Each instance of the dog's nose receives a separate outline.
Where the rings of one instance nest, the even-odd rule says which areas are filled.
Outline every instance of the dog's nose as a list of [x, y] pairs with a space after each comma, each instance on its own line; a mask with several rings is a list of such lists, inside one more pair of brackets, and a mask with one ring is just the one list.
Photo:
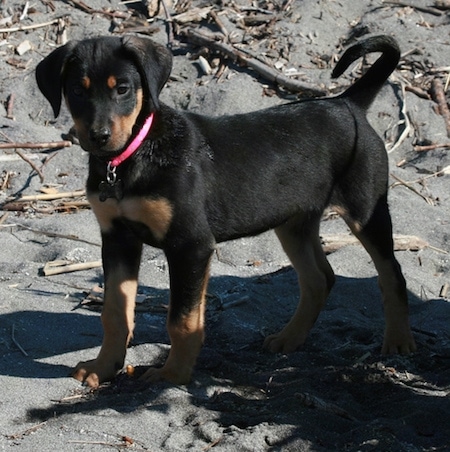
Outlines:
[[89, 133], [90, 139], [98, 145], [105, 145], [109, 140], [111, 136], [111, 131], [109, 128], [105, 127], [100, 127], [102, 128], [95, 129], [91, 129]]

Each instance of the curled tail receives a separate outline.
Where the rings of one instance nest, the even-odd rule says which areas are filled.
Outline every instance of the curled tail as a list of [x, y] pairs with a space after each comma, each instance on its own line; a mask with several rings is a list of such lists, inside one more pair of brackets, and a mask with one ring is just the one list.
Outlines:
[[347, 49], [338, 62], [332, 73], [332, 78], [337, 78], [349, 67], [352, 62], [369, 53], [378, 52], [383, 53], [363, 76], [345, 91], [340, 97], [344, 97], [351, 98], [354, 103], [365, 109], [369, 107], [378, 92], [391, 73], [395, 70], [400, 58], [400, 50], [396, 41], [391, 37], [384, 35], [371, 37], [362, 41]]

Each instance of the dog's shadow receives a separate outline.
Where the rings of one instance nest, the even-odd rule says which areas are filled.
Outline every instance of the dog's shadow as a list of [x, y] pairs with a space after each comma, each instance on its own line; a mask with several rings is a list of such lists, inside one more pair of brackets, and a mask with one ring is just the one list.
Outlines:
[[[21, 311], [0, 315], [0, 324], [4, 333], [2, 340], [4, 350], [0, 359], [0, 374], [24, 378], [60, 378], [68, 376], [75, 362], [71, 362], [71, 355], [86, 349], [86, 355], [82, 359], [92, 359], [101, 343], [102, 331], [99, 315], [101, 306], [85, 307], [64, 313], [39, 310]], [[250, 277], [224, 276], [212, 277], [209, 284], [206, 320], [206, 349], [212, 351], [216, 348], [235, 350], [261, 346], [265, 335], [278, 332], [289, 319], [296, 307], [299, 293], [296, 274], [290, 266], [272, 273]], [[364, 340], [365, 328], [369, 331], [369, 340], [382, 340], [383, 318], [381, 296], [375, 278], [355, 278], [339, 277], [328, 301], [311, 333], [315, 344], [323, 333], [335, 332], [338, 336], [343, 332], [353, 338]], [[158, 289], [142, 286], [141, 291], [149, 301], [137, 305], [135, 335], [130, 347], [136, 347], [145, 344], [170, 344], [165, 326], [167, 305], [169, 296], [169, 289]], [[410, 293], [412, 315], [423, 303]]]
[[[246, 395], [231, 394], [232, 401], [222, 401], [222, 395], [211, 402], [206, 395], [206, 388], [220, 381], [232, 381], [235, 386], [246, 387], [257, 393], [264, 389], [274, 372], [280, 372], [280, 368], [292, 369], [284, 375], [287, 379], [294, 368], [301, 369], [305, 363], [311, 364], [311, 356], [320, 357], [318, 364], [322, 370], [329, 366], [342, 364], [364, 355], [378, 356], [384, 324], [380, 295], [375, 277], [362, 279], [339, 277], [327, 303], [303, 348], [288, 357], [262, 352], [263, 336], [277, 331], [288, 321], [298, 302], [297, 276], [292, 268], [288, 267], [273, 273], [245, 278], [233, 276], [213, 276], [209, 284], [206, 340], [194, 373], [194, 383], [187, 388], [192, 394], [193, 403], [220, 404], [234, 403]], [[0, 325], [15, 326], [15, 341], [23, 348], [21, 353], [12, 337], [7, 350], [0, 358], [0, 374], [12, 377], [28, 378], [55, 379], [68, 377], [73, 366], [77, 361], [95, 357], [102, 338], [101, 324], [98, 312], [84, 309], [65, 313], [54, 313], [43, 311], [21, 311], [0, 316]], [[150, 410], [153, 402], [168, 385], [160, 384], [149, 387], [140, 383], [138, 379], [122, 374], [113, 383], [106, 385], [75, 404], [57, 404], [47, 409], [30, 409], [29, 416], [34, 419], [45, 419], [50, 412], [54, 415], [77, 412], [87, 412], [113, 406], [120, 411], [130, 412], [145, 404]], [[152, 300], [148, 309], [138, 304], [135, 335], [129, 352], [144, 356], [152, 348], [151, 362], [138, 363], [137, 372], [145, 370], [145, 366], [162, 364], [167, 353], [169, 340], [166, 331], [164, 305], [169, 298], [168, 290], [143, 287], [142, 291]], [[425, 319], [431, 303], [423, 303], [410, 293], [412, 325], [414, 330], [415, 318]], [[136, 404], [123, 403], [131, 393]], [[164, 408], [158, 403], [158, 411]]]

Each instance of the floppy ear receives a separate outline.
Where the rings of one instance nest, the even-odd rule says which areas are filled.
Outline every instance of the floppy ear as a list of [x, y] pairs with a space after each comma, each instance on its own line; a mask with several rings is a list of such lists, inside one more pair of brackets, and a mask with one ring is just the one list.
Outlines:
[[36, 78], [39, 89], [49, 102], [51, 104], [55, 117], [59, 115], [62, 99], [62, 78], [65, 63], [75, 46], [76, 42], [71, 41], [65, 45], [60, 47], [52, 52], [39, 63], [36, 68]]
[[122, 43], [127, 52], [131, 55], [136, 63], [147, 88], [150, 97], [156, 109], [159, 109], [159, 94], [169, 77], [172, 67], [172, 54], [167, 48], [149, 39], [130, 35], [122, 37]]

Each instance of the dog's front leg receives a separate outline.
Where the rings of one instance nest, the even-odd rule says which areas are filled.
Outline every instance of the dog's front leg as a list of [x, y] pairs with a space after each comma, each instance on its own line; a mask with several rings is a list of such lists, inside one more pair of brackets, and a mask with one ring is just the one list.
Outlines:
[[142, 249], [142, 244], [127, 228], [116, 225], [107, 232], [102, 232], [102, 254], [105, 284], [104, 301], [101, 317], [104, 335], [101, 349], [97, 358], [93, 360], [79, 363], [73, 373], [73, 377], [92, 387], [97, 387], [100, 383], [113, 379], [123, 366], [127, 347], [133, 333], [134, 325], [134, 312], [138, 273]]
[[167, 327], [171, 342], [171, 348], [167, 359], [162, 368], [151, 368], [143, 375], [143, 379], [150, 382], [165, 380], [175, 384], [187, 384], [190, 380], [193, 369], [204, 339], [204, 323], [205, 299], [209, 273], [209, 264], [213, 249], [210, 245], [196, 243], [196, 245], [184, 247], [180, 250], [166, 252], [170, 274], [170, 303], [167, 323]]

